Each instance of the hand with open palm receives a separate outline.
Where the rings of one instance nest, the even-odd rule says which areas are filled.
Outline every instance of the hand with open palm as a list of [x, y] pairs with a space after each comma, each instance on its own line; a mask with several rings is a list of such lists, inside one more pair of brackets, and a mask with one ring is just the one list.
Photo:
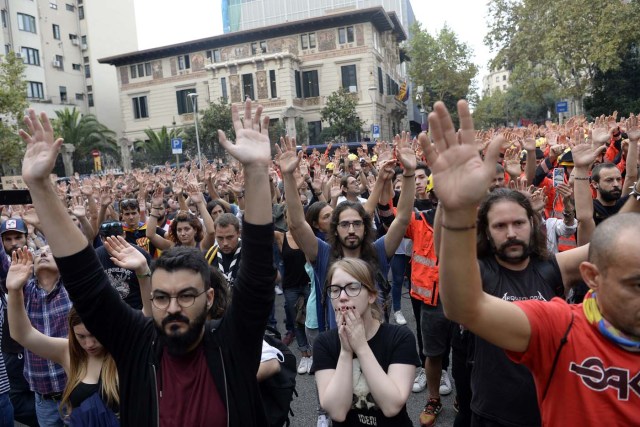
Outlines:
[[262, 117], [262, 106], [258, 106], [253, 116], [252, 113], [252, 104], [249, 98], [245, 103], [244, 117], [241, 121], [237, 106], [232, 105], [232, 120], [234, 125], [236, 136], [235, 144], [228, 140], [225, 134], [222, 130], [218, 130], [219, 141], [226, 151], [246, 167], [259, 165], [267, 167], [271, 164], [271, 152], [268, 133], [269, 121], [269, 116]]
[[52, 126], [46, 114], [42, 112], [39, 118], [33, 109], [28, 109], [24, 122], [29, 132], [23, 130], [19, 130], [19, 134], [26, 145], [26, 149], [22, 166], [22, 174], [24, 182], [28, 185], [38, 183], [43, 184], [48, 183], [49, 176], [55, 164], [58, 153], [63, 142], [61, 138], [55, 139]]

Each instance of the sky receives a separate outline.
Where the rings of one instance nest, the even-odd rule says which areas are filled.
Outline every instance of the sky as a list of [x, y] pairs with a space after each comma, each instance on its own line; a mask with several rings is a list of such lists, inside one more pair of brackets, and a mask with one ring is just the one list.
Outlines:
[[[222, 34], [221, 0], [182, 0], [178, 2], [171, 0], [135, 0], [136, 17], [139, 49], [152, 48]], [[487, 62], [492, 58], [489, 50], [483, 43], [486, 28], [487, 0], [411, 0], [415, 16], [431, 34], [435, 34], [446, 24], [456, 32], [460, 40], [470, 45], [474, 52], [474, 62], [481, 68], [477, 80], [481, 90], [481, 79], [487, 72]]]

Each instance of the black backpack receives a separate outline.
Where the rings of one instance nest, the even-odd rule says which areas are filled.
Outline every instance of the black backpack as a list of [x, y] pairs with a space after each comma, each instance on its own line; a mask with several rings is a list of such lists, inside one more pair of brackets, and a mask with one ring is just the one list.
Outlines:
[[269, 422], [269, 427], [275, 427], [290, 426], [289, 415], [294, 416], [290, 406], [293, 399], [293, 395], [298, 396], [296, 389], [297, 361], [295, 356], [287, 346], [282, 342], [280, 333], [274, 328], [267, 326], [264, 336], [264, 340], [270, 345], [278, 349], [284, 355], [284, 362], [282, 362], [280, 372], [260, 383], [259, 386], [265, 411]]

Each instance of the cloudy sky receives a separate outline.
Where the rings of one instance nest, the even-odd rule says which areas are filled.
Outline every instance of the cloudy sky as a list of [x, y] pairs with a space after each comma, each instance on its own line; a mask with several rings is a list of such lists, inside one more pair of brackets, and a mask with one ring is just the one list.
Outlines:
[[[182, 0], [178, 3], [172, 0], [135, 0], [139, 48], [142, 49], [155, 47], [222, 34], [221, 0]], [[437, 32], [445, 23], [456, 32], [461, 40], [472, 46], [475, 55], [474, 61], [481, 69], [478, 81], [481, 82], [481, 76], [486, 73], [486, 64], [491, 57], [489, 50], [483, 44], [483, 38], [486, 32], [487, 0], [411, 0], [416, 19], [432, 33]]]

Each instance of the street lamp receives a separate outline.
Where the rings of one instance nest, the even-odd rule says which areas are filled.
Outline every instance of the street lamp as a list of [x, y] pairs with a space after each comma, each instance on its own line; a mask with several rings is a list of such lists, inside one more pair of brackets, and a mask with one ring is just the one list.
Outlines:
[[202, 169], [201, 152], [199, 136], [198, 125], [198, 120], [197, 101], [198, 93], [194, 92], [187, 95], [190, 99], [192, 104], [192, 110], [194, 115], [195, 121], [196, 140], [197, 144], [199, 169]]
[[371, 142], [374, 142], [374, 128], [376, 120], [376, 91], [379, 89], [375, 86], [370, 86], [368, 89], [372, 104], [372, 115], [371, 136]]

